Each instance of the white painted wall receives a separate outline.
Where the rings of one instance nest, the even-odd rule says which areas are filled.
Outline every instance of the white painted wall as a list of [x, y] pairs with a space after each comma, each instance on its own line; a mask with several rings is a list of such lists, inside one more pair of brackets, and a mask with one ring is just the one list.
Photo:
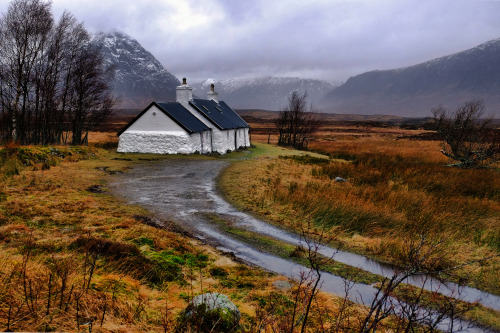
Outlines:
[[248, 147], [250, 146], [249, 129], [250, 128], [239, 128], [237, 132], [237, 146], [238, 148], [243, 147]]
[[184, 129], [176, 123], [155, 106], [153, 105], [150, 109], [132, 124], [123, 134], [130, 131], [132, 132], [145, 131], [161, 131], [174, 132], [187, 133]]
[[234, 130], [224, 130], [222, 131], [214, 127], [212, 129], [212, 145], [213, 151], [221, 154], [225, 154], [229, 150], [235, 150], [234, 139]]
[[188, 154], [197, 152], [204, 153], [208, 153], [210, 149], [210, 139], [209, 132], [194, 133], [192, 134], [175, 132], [161, 131], [157, 132], [153, 131], [127, 131], [120, 135], [117, 152], [130, 153], [134, 152], [143, 153], [168, 154], [177, 154], [175, 153]]

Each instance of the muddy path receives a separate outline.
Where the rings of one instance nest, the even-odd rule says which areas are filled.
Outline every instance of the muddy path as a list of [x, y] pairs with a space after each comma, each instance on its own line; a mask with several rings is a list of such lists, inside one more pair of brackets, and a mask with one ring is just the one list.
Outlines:
[[[192, 160], [184, 159], [171, 159], [141, 164], [122, 175], [118, 176], [110, 186], [114, 193], [126, 199], [128, 203], [141, 205], [164, 220], [172, 221], [195, 237], [205, 241], [221, 251], [232, 253], [236, 258], [265, 269], [292, 278], [297, 278], [301, 272], [308, 271], [308, 269], [293, 262], [256, 250], [250, 245], [229, 237], [207, 218], [207, 214], [216, 214], [240, 227], [296, 245], [300, 245], [302, 240], [298, 236], [270, 225], [248, 214], [240, 212], [233, 207], [218, 193], [215, 182], [216, 177], [230, 162], [223, 160]], [[407, 282], [419, 286], [425, 283], [425, 288], [455, 297], [460, 288], [459, 299], [471, 302], [479, 301], [481, 304], [500, 311], [500, 297], [471, 288], [461, 288], [452, 283], [442, 284], [435, 280], [416, 277]], [[333, 259], [385, 277], [391, 277], [394, 273], [394, 268], [363, 256], [326, 247], [322, 247], [319, 252], [329, 257], [334, 255]], [[325, 272], [322, 276], [322, 290], [344, 296], [344, 281], [339, 277]], [[351, 297], [354, 301], [370, 302], [375, 292], [373, 286], [357, 283], [353, 285]]]

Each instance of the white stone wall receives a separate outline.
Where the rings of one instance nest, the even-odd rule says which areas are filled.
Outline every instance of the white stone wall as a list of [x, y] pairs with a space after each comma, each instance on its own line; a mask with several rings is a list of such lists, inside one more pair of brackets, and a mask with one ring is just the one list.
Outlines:
[[165, 131], [170, 132], [179, 132], [179, 134], [185, 133], [186, 131], [169, 117], [155, 106], [153, 105], [151, 108], [132, 124], [127, 130], [127, 132], [130, 131], [136, 132], [143, 131], [150, 131], [161, 132]]
[[212, 128], [212, 150], [221, 154], [225, 154], [229, 150], [234, 150], [234, 130], [228, 130], [222, 131], [216, 128]]
[[244, 147], [248, 147], [250, 146], [249, 129], [250, 128], [239, 128], [237, 132], [237, 148]]
[[[177, 153], [186, 154], [198, 152], [203, 153], [209, 152], [210, 148], [210, 141], [209, 132], [196, 133], [190, 134], [186, 133], [162, 131], [131, 131], [127, 130], [119, 136], [118, 152], [129, 153], [135, 152], [142, 153], [169, 154], [175, 154]], [[202, 146], [203, 139], [203, 148]]]
[[[200, 142], [201, 144], [200, 149], [199, 151], [204, 154], [206, 153], [210, 153], [212, 152], [211, 143], [211, 133], [210, 131], [200, 132]], [[192, 136], [196, 134], [199, 134], [197, 133], [193, 133]]]

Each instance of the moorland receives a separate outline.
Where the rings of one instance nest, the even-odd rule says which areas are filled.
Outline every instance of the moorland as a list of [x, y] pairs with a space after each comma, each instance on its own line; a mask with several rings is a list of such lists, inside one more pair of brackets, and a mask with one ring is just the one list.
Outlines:
[[[109, 191], [108, 184], [115, 176], [141, 164], [169, 158], [207, 159], [236, 157], [219, 179], [219, 189], [232, 204], [269, 222], [300, 233], [305, 229], [340, 247], [399, 266], [405, 266], [407, 244], [414, 236], [424, 236], [439, 241], [439, 255], [424, 263], [427, 270], [444, 272], [442, 278], [466, 284], [499, 295], [500, 267], [500, 180], [498, 168], [480, 169], [458, 169], [447, 166], [449, 160], [440, 153], [440, 142], [432, 132], [416, 125], [407, 126], [375, 120], [325, 121], [309, 143], [307, 149], [328, 157], [317, 158], [304, 152], [281, 154], [281, 149], [270, 149], [277, 142], [272, 120], [250, 114], [245, 116], [252, 128], [252, 142], [256, 144], [244, 158], [238, 158], [240, 151], [223, 156], [163, 156], [116, 153], [117, 131], [127, 121], [127, 117], [117, 118], [89, 136], [89, 145], [80, 147], [4, 146], [1, 153], [0, 214], [0, 254], [3, 264], [0, 270], [0, 324], [3, 330], [46, 331], [56, 330], [133, 331], [173, 331], [178, 315], [194, 295], [209, 291], [227, 294], [243, 314], [239, 331], [278, 330], [289, 327], [297, 299], [293, 290], [277, 290], [275, 282], [287, 279], [254, 267], [250, 267], [192, 237], [175, 224], [175, 216], [158, 221], [158, 217], [138, 206], [129, 205]], [[354, 303], [343, 314], [343, 324], [335, 326], [345, 302], [340, 298], [320, 292], [312, 308], [308, 329], [312, 331], [357, 331], [366, 309]], [[481, 319], [484, 325], [499, 328], [497, 312], [474, 308], [469, 315]], [[381, 327], [382, 331], [394, 330], [394, 321], [388, 318]], [[344, 178], [345, 182], [335, 181], [336, 177]]]

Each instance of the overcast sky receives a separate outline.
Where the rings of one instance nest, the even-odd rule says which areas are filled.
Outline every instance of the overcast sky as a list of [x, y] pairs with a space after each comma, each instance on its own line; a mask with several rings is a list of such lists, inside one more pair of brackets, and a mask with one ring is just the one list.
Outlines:
[[[415, 64], [467, 49], [489, 40], [500, 37], [500, 0], [494, 0], [52, 0], [53, 12], [58, 18], [65, 8], [82, 21], [91, 32], [108, 31], [117, 29], [135, 38], [161, 62], [168, 70], [179, 78], [186, 76], [191, 83], [213, 77], [218, 80], [237, 77], [274, 76], [296, 76], [337, 81], [371, 70], [396, 68]], [[4, 14], [10, 1], [0, 0], [0, 11]]]

